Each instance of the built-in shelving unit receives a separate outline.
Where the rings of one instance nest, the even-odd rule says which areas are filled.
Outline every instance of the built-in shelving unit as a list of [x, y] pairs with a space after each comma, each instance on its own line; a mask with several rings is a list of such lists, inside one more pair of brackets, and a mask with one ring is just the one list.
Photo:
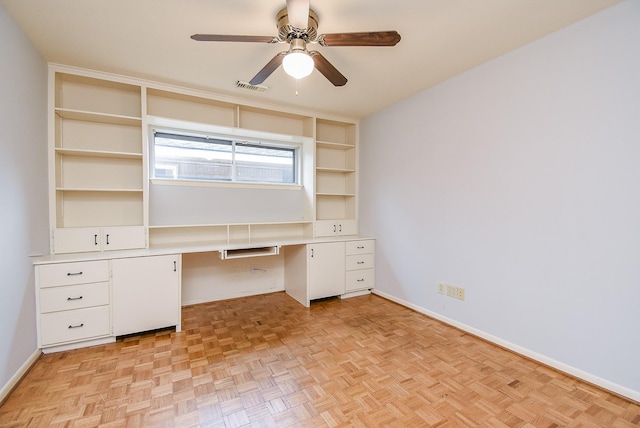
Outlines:
[[52, 249], [56, 252], [74, 252], [107, 250], [118, 241], [119, 230], [112, 229], [110, 234], [104, 234], [101, 227], [138, 226], [142, 232], [136, 235], [143, 238], [127, 244], [137, 248], [144, 247], [144, 181], [142, 131], [142, 90], [141, 86], [65, 73], [55, 73], [53, 79], [53, 135], [51, 200], [54, 206], [51, 210], [53, 231]]
[[[293, 240], [332, 235], [352, 235], [357, 233], [357, 125], [355, 121], [328, 119], [291, 110], [282, 110], [236, 101], [210, 93], [103, 73], [51, 66], [50, 183], [52, 253], [61, 253], [193, 244], [252, 245], [282, 239]], [[229, 200], [228, 190], [183, 190], [150, 180], [148, 168], [149, 137], [155, 128], [181, 129], [181, 124], [190, 124], [199, 132], [219, 132], [225, 135], [296, 142], [303, 147], [301, 165], [302, 182], [297, 191], [283, 188], [272, 192], [287, 203], [276, 202], [245, 215], [236, 216], [233, 210], [225, 216], [208, 215], [213, 211], [233, 209], [229, 205], [212, 202], [193, 204], [206, 207], [196, 215], [178, 215], [173, 212], [188, 213], [189, 207], [183, 208], [175, 199], [157, 199], [189, 194], [197, 201], [218, 201], [218, 194]], [[237, 192], [255, 200], [265, 199], [259, 191], [244, 190]], [[155, 221], [159, 212], [165, 213], [159, 221]], [[157, 212], [155, 200], [162, 209]]]
[[315, 196], [315, 203], [317, 224], [315, 235], [326, 235], [355, 234], [357, 230], [356, 224], [357, 164], [357, 143], [356, 124], [350, 123], [317, 119], [316, 124], [315, 182], [316, 187]]

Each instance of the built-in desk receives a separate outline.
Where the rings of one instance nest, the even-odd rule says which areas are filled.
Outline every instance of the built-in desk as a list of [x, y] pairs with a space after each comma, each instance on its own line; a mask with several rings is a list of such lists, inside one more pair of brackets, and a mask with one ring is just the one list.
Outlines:
[[[119, 336], [171, 326], [181, 330], [180, 309], [182, 305], [277, 291], [284, 291], [306, 307], [310, 306], [312, 300], [332, 296], [348, 297], [370, 292], [374, 285], [374, 239], [360, 236], [342, 236], [338, 237], [284, 239], [211, 245], [206, 243], [156, 246], [146, 249], [53, 255], [34, 258], [38, 312], [38, 343], [45, 353], [113, 341]], [[257, 282], [261, 286], [251, 289], [238, 286]], [[227, 289], [226, 293], [216, 293], [216, 287]]]

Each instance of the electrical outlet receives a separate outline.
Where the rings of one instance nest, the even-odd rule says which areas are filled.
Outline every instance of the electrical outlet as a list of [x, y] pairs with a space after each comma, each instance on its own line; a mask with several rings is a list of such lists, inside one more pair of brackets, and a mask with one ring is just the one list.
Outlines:
[[450, 297], [455, 297], [457, 293], [456, 288], [455, 286], [446, 284], [446, 295]]
[[465, 289], [454, 285], [438, 282], [438, 290], [440, 294], [445, 294], [446, 296], [455, 298], [461, 300], [465, 300]]

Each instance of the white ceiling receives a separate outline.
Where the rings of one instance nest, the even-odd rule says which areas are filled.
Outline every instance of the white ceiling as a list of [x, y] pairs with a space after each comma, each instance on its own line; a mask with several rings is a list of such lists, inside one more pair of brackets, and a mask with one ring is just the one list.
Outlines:
[[285, 6], [285, 0], [1, 0], [3, 5], [49, 62], [118, 73], [218, 92], [229, 95], [359, 118], [366, 116], [429, 87], [615, 4], [621, 0], [335, 0], [311, 1], [311, 6], [319, 16], [319, 33], [397, 30], [403, 38], [396, 47], [315, 47], [350, 80], [344, 87], [334, 87], [317, 71], [297, 82], [279, 69], [264, 82], [270, 89], [262, 94], [234, 87], [237, 80], [249, 80], [278, 52], [285, 50], [288, 46], [251, 43], [195, 42], [189, 36], [195, 33], [258, 35], [276, 35], [275, 14]]

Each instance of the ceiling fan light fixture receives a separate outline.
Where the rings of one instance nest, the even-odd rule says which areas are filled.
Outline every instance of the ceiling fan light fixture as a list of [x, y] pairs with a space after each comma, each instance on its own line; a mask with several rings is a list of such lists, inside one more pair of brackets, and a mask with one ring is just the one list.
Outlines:
[[304, 51], [300, 51], [296, 50], [289, 53], [283, 58], [282, 63], [285, 72], [296, 79], [300, 79], [310, 75], [314, 68], [314, 62], [310, 55]]

